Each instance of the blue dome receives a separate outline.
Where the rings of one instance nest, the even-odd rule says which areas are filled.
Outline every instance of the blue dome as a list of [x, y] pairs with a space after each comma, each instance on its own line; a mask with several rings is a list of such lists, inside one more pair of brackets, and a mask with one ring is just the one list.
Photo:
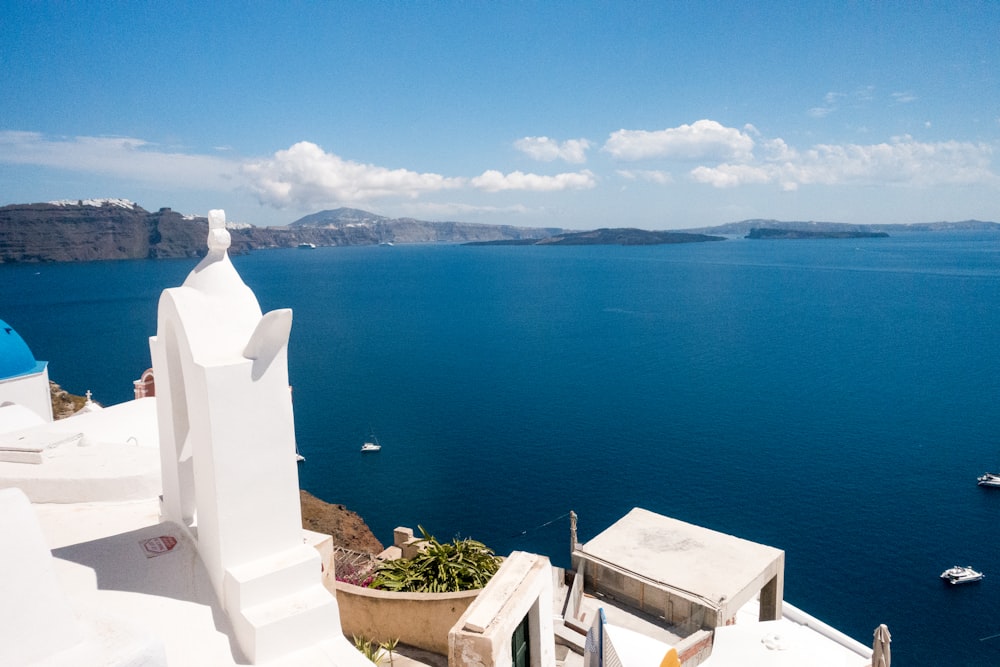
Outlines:
[[6, 379], [41, 372], [45, 366], [45, 362], [36, 361], [30, 349], [18, 333], [4, 321], [0, 319], [0, 379]]

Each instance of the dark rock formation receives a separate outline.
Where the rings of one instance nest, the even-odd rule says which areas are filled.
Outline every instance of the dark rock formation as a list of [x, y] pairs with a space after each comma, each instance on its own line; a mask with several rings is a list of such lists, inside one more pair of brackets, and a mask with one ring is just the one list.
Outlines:
[[[83, 261], [113, 259], [136, 259], [170, 257], [195, 257], [204, 255], [206, 250], [207, 220], [203, 218], [187, 218], [167, 208], [151, 213], [136, 205], [126, 202], [88, 204], [82, 202], [78, 204], [31, 204], [0, 207], [0, 262]], [[235, 245], [235, 251], [245, 250], [246, 242]]]
[[334, 545], [354, 551], [373, 554], [378, 554], [383, 550], [383, 546], [360, 516], [343, 505], [327, 503], [304, 490], [300, 490], [303, 528], [332, 536]]
[[539, 239], [505, 240], [470, 243], [467, 245], [651, 245], [717, 241], [725, 240], [722, 237], [682, 232], [662, 231], [650, 231], [631, 228], [623, 228], [611, 229], [603, 228], [598, 230], [572, 233], [561, 233]]
[[55, 420], [62, 419], [71, 416], [83, 407], [86, 401], [86, 397], [71, 394], [60, 387], [60, 385], [50, 381], [50, 393], [52, 406], [53, 416]]
[[843, 230], [811, 231], [792, 229], [762, 228], [764, 229], [753, 228], [745, 238], [750, 239], [778, 240], [795, 239], [833, 239], [882, 238], [889, 238], [888, 233], [880, 232], [853, 230]]

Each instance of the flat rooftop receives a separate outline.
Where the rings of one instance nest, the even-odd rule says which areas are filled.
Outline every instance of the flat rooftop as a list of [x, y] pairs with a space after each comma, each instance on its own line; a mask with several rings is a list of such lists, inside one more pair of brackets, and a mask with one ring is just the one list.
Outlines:
[[734, 599], [744, 591], [748, 584], [784, 556], [781, 550], [671, 518], [640, 508], [634, 509], [587, 543], [576, 546], [578, 553], [651, 581], [717, 603], [725, 599]]
[[[0, 488], [17, 487], [22, 489], [33, 503], [74, 503], [78, 502], [135, 500], [158, 497], [161, 487], [156, 408], [155, 398], [143, 398], [87, 413], [79, 413], [67, 419], [33, 425], [9, 430], [10, 422], [0, 422]], [[35, 458], [35, 463], [13, 462], [26, 455]]]

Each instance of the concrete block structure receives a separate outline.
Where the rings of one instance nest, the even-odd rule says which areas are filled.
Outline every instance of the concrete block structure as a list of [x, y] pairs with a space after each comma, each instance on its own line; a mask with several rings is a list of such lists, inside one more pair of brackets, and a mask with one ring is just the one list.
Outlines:
[[506, 559], [501, 567], [455, 625], [449, 635], [449, 665], [477, 665], [483, 667], [498, 667], [512, 665], [527, 667], [553, 667], [555, 663], [555, 646], [553, 624], [552, 572], [548, 559], [539, 555], [515, 551]]
[[668, 625], [684, 627], [691, 632], [732, 624], [740, 607], [760, 596], [760, 621], [781, 619], [784, 578], [784, 551], [657, 514], [640, 508], [635, 508], [590, 541], [577, 546], [572, 555], [573, 566], [586, 572], [585, 586], [662, 620]]

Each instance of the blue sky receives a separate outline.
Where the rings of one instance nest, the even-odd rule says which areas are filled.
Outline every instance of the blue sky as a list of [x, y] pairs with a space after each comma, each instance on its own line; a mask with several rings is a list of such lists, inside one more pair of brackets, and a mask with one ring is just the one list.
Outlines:
[[151, 211], [166, 205], [189, 215], [224, 207], [230, 220], [266, 225], [285, 224], [314, 211], [348, 205], [395, 217], [589, 229], [603, 226], [677, 230], [753, 218], [897, 223], [975, 218], [1000, 221], [1000, 10], [999, 2], [250, 2], [0, 2], [0, 204], [100, 197], [127, 197]]

